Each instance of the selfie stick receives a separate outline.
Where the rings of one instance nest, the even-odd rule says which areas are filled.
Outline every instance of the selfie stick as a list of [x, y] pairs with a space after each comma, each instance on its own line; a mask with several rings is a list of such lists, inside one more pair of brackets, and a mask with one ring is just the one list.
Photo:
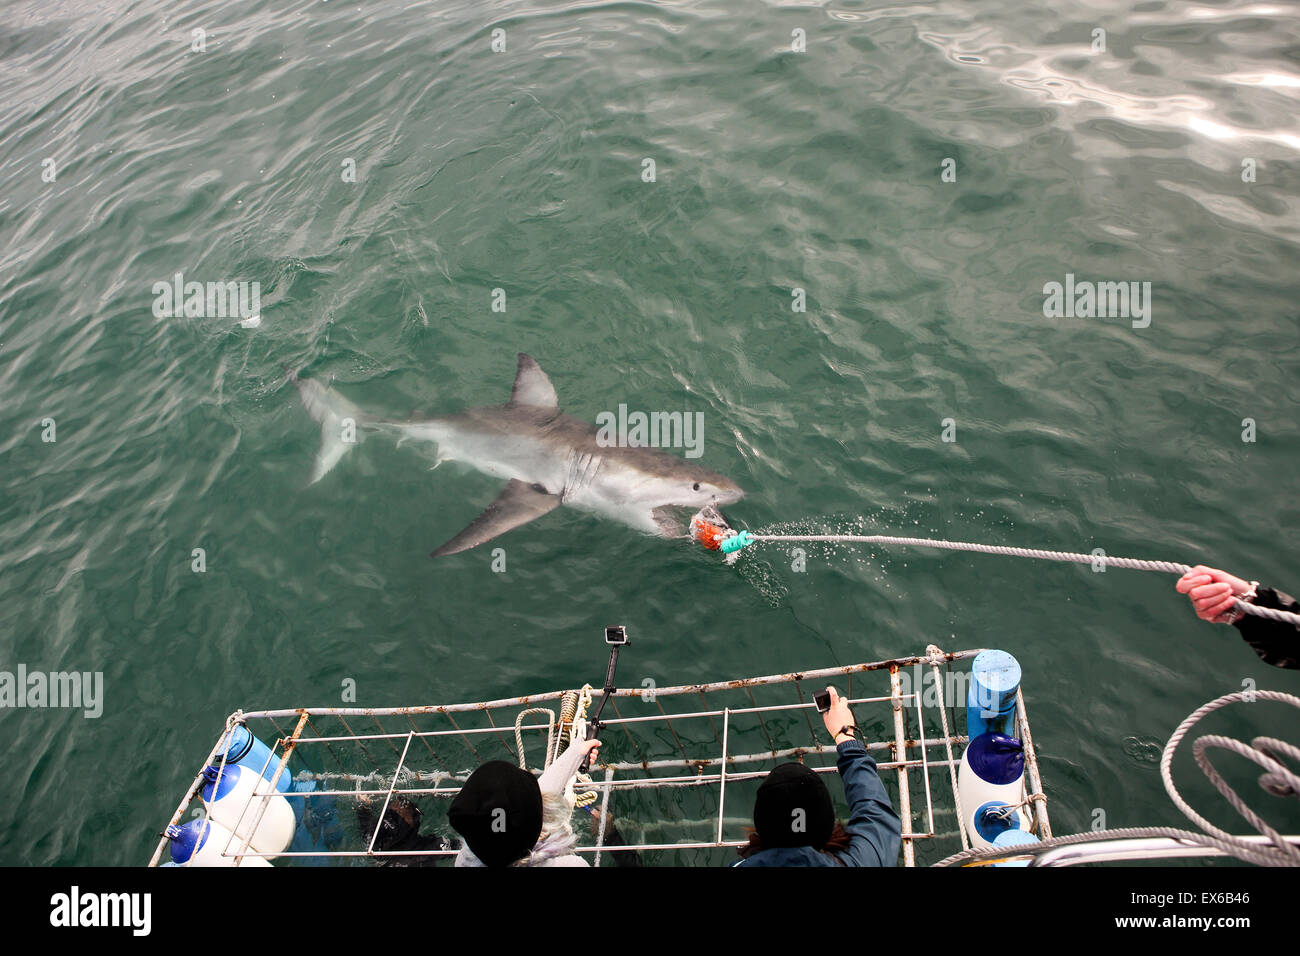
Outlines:
[[[595, 738], [603, 725], [599, 719], [605, 704], [616, 689], [614, 681], [619, 652], [622, 646], [626, 646], [626, 643], [612, 645], [608, 664], [603, 693], [594, 715], [589, 720], [585, 739], [589, 740]], [[584, 757], [579, 769], [580, 774], [588, 772], [590, 763], [590, 752]]]

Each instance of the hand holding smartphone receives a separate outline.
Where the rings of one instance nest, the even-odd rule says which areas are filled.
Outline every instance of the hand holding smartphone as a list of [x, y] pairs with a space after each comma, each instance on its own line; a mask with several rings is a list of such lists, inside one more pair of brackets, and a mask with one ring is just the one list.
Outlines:
[[855, 720], [846, 698], [841, 697], [833, 686], [828, 686], [825, 690], [814, 694], [814, 702], [817, 709], [823, 716], [823, 721], [828, 733], [834, 738], [846, 726], [856, 727]]

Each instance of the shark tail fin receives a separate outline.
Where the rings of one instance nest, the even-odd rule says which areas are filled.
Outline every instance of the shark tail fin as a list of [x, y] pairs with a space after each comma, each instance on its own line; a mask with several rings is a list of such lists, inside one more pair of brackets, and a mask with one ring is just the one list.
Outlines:
[[288, 376], [298, 390], [304, 406], [313, 419], [321, 425], [321, 442], [313, 467], [310, 483], [315, 483], [327, 474], [360, 439], [360, 428], [370, 420], [359, 407], [331, 388], [314, 379], [303, 379], [290, 370]]

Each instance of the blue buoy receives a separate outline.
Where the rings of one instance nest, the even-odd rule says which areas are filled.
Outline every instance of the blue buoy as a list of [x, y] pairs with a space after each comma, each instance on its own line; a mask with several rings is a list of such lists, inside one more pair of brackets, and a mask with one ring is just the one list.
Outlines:
[[[274, 777], [279, 766], [279, 759], [273, 755], [273, 750], [255, 736], [242, 724], [236, 724], [231, 730], [226, 749], [226, 765], [236, 764], [248, 767], [255, 773], [260, 773], [269, 781]], [[287, 766], [276, 782], [276, 790], [282, 793], [291, 792], [293, 783], [291, 771]], [[213, 762], [214, 766], [220, 766], [221, 755], [219, 751], [215, 756]], [[299, 804], [303, 801], [294, 801]]]
[[[1001, 848], [1010, 848], [1034, 844], [1041, 842], [1038, 837], [1022, 829], [1006, 829], [993, 840], [993, 846]], [[1029, 860], [994, 862], [993, 867], [1029, 867]]]
[[1009, 737], [1015, 735], [1015, 702], [1022, 675], [1020, 665], [1012, 654], [999, 650], [986, 650], [977, 655], [973, 663], [967, 698], [967, 717], [968, 737], [972, 740], [986, 733], [998, 733]]

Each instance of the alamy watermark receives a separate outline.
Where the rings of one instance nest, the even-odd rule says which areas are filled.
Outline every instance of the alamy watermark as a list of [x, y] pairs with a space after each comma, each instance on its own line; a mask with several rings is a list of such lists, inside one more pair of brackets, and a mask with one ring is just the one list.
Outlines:
[[27, 665], [19, 663], [15, 671], [0, 670], [0, 708], [66, 708], [83, 709], [85, 717], [93, 719], [101, 716], [103, 711], [103, 672], [58, 672], [28, 671]]
[[[917, 664], [909, 668], [899, 668], [900, 692], [903, 696], [919, 695], [922, 707], [937, 707], [941, 700], [945, 707], [966, 708], [973, 687], [980, 717], [993, 718], [1001, 715], [1001, 711], [997, 709], [997, 694], [981, 684], [973, 683], [970, 672], [944, 669], [942, 683], [937, 683], [935, 671], [928, 666]], [[910, 708], [916, 705], [906, 704]]]
[[100, 928], [129, 928], [134, 936], [148, 936], [151, 931], [151, 894], [147, 892], [105, 892], [81, 891], [79, 886], [74, 884], [67, 893], [57, 893], [51, 896], [49, 922], [52, 927], [61, 928], [93, 927]]
[[1147, 328], [1151, 322], [1151, 282], [1127, 281], [1094, 282], [1086, 280], [1076, 281], [1074, 273], [1067, 273], [1064, 283], [1050, 281], [1043, 286], [1044, 301], [1043, 315], [1048, 318], [1128, 318], [1135, 329]]
[[186, 282], [182, 273], [177, 272], [171, 280], [155, 282], [152, 287], [154, 298], [153, 313], [158, 319], [179, 317], [196, 318], [239, 318], [243, 327], [256, 327], [260, 322], [260, 283], [256, 281], [203, 282], [195, 281]]
[[631, 447], [684, 448], [686, 458], [699, 458], [703, 451], [704, 412], [655, 412], [629, 411], [626, 404], [620, 403], [617, 412], [604, 411], [597, 414], [596, 423], [599, 427], [596, 440], [599, 447]]

